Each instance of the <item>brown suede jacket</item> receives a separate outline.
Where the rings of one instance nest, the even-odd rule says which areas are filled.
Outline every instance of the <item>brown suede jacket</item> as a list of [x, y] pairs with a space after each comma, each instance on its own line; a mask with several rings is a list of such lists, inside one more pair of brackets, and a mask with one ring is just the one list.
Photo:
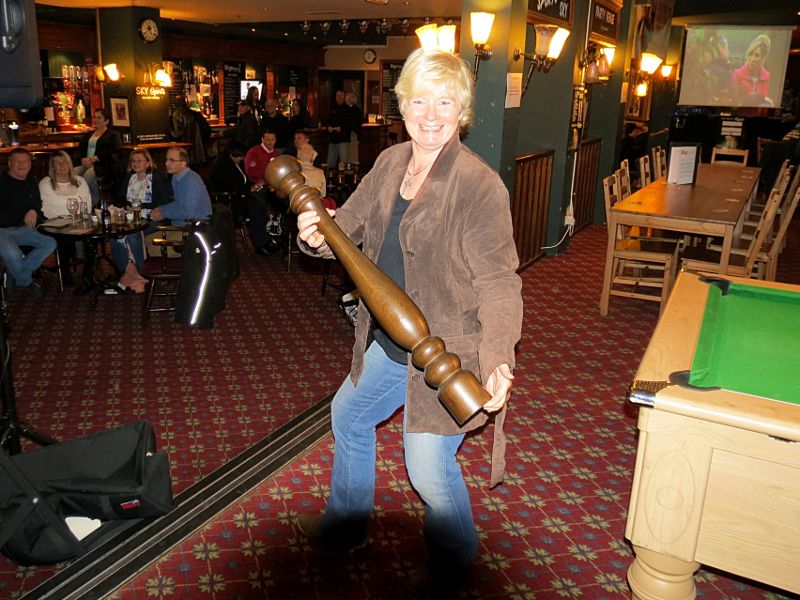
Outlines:
[[[516, 272], [519, 263], [513, 239], [508, 191], [497, 174], [455, 136], [441, 151], [426, 180], [404, 215], [399, 231], [404, 257], [406, 291], [425, 316], [432, 335], [442, 337], [449, 351], [459, 355], [463, 368], [473, 371], [484, 382], [497, 366], [505, 362], [513, 369], [515, 364], [514, 349], [520, 338], [522, 315], [521, 281]], [[411, 143], [392, 146], [383, 152], [348, 201], [336, 212], [335, 221], [356, 244], [362, 244], [364, 255], [376, 262], [411, 154]], [[481, 411], [461, 428], [437, 399], [436, 390], [425, 383], [423, 372], [414, 367], [409, 359], [406, 422], [409, 431], [451, 435], [473, 430], [485, 424], [491, 416]], [[358, 382], [372, 325], [368, 309], [362, 301], [359, 307], [351, 374], [354, 383]], [[502, 431], [506, 408], [496, 416], [491, 486], [503, 480], [505, 437]]]

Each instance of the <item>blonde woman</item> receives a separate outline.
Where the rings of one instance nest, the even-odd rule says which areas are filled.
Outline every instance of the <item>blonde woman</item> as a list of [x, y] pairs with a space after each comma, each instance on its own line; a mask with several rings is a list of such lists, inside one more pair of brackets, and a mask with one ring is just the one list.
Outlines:
[[[302, 515], [296, 525], [306, 537], [333, 544], [355, 546], [365, 543], [374, 498], [376, 427], [403, 408], [405, 462], [411, 484], [425, 503], [424, 533], [429, 553], [428, 561], [408, 582], [415, 593], [443, 594], [462, 583], [477, 552], [478, 544], [469, 496], [456, 456], [466, 432], [477, 429], [496, 413], [491, 485], [502, 481], [504, 442], [502, 427], [513, 377], [514, 347], [520, 337], [522, 312], [521, 283], [516, 272], [518, 261], [513, 240], [508, 192], [497, 173], [459, 141], [459, 132], [471, 123], [473, 102], [470, 66], [451, 54], [418, 50], [409, 55], [395, 89], [411, 142], [394, 145], [384, 151], [344, 206], [336, 211], [335, 220], [356, 244], [363, 244], [363, 252], [413, 298], [427, 318], [432, 334], [443, 338], [449, 350], [459, 355], [465, 368], [479, 375], [491, 398], [482, 412], [460, 427], [448, 414], [409, 357], [407, 350], [396, 345], [376, 324], [364, 302], [359, 306], [351, 371], [332, 402], [332, 423], [335, 445], [330, 497], [323, 515]], [[298, 215], [299, 238], [321, 256], [331, 256], [313, 211]]]
[[74, 174], [70, 157], [62, 150], [52, 152], [49, 161], [49, 174], [39, 182], [39, 189], [42, 200], [42, 211], [45, 217], [49, 219], [69, 214], [67, 204], [68, 198], [75, 198], [86, 203], [86, 207], [91, 207], [92, 201], [90, 190], [84, 178]]

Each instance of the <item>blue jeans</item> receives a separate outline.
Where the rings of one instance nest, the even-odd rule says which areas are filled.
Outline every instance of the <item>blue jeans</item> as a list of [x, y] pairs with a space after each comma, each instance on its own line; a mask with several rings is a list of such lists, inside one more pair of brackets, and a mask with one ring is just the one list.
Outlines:
[[112, 240], [110, 245], [113, 263], [119, 272], [123, 273], [126, 269], [129, 258], [128, 253], [128, 247], [134, 259], [136, 267], [140, 273], [143, 269], [144, 255], [143, 232], [138, 232], [133, 234], [127, 235], [122, 238]]
[[[13, 278], [16, 284], [22, 287], [26, 287], [32, 283], [32, 273], [40, 267], [42, 263], [56, 249], [56, 242], [54, 238], [42, 234], [34, 229], [30, 229], [23, 225], [18, 227], [0, 228], [0, 257], [5, 263], [7, 271]], [[25, 246], [33, 248], [27, 254], [23, 254], [20, 246]]]
[[[348, 377], [337, 392], [332, 405], [332, 423], [335, 445], [330, 498], [320, 524], [322, 530], [339, 531], [345, 528], [355, 538], [364, 537], [368, 519], [373, 510], [376, 460], [376, 427], [406, 403], [407, 367], [389, 359], [378, 343], [372, 343], [365, 355], [364, 369], [356, 387]], [[465, 435], [446, 436], [428, 433], [410, 433], [404, 429], [404, 449], [406, 466], [411, 483], [425, 504], [424, 534], [433, 561], [446, 566], [467, 567], [476, 557], [478, 541], [468, 493], [456, 455]]]

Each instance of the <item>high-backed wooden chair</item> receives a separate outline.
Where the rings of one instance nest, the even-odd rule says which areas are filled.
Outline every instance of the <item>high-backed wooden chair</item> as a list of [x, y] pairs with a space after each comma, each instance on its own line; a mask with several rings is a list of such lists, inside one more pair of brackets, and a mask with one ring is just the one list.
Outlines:
[[[170, 250], [181, 250], [185, 244], [185, 238], [190, 229], [160, 224], [157, 228], [158, 235], [149, 241], [159, 250], [159, 256], [149, 256], [146, 252], [141, 275], [148, 281], [145, 291], [145, 300], [143, 310], [142, 328], [146, 327], [147, 321], [150, 313], [158, 312], [175, 311], [174, 299], [177, 295], [177, 285], [181, 276], [183, 265], [183, 258], [179, 253], [175, 256], [170, 256]], [[154, 306], [154, 298], [170, 298], [170, 303], [160, 306]]]
[[630, 196], [632, 191], [629, 172], [621, 168], [614, 172], [614, 176], [617, 182], [617, 186], [618, 198], [621, 200]]
[[[776, 280], [777, 273], [778, 259], [784, 248], [787, 235], [790, 224], [800, 202], [800, 186], [797, 186], [791, 196], [786, 195], [789, 199], [781, 219], [778, 231], [771, 242], [767, 243], [758, 255], [756, 259], [756, 266], [757, 272], [760, 278], [772, 281]], [[800, 168], [795, 179], [800, 180]]]
[[623, 159], [620, 163], [619, 170], [624, 177], [628, 184], [628, 187], [632, 189], [633, 185], [631, 176], [630, 172], [630, 168], [628, 159]]
[[[789, 159], [783, 161], [769, 194], [771, 194], [776, 191], [782, 195], [782, 198], [786, 198], [785, 193], [789, 190], [787, 195], [791, 195], [796, 184], [797, 177], [790, 183], [791, 176]], [[750, 239], [764, 209], [765, 202], [753, 202], [748, 208], [748, 212], [745, 218], [740, 236], [744, 239]], [[779, 204], [778, 215], [778, 219], [782, 213], [782, 208]]]
[[[624, 232], [622, 227], [616, 227], [617, 231], [608, 231], [608, 236], [614, 239], [614, 249], [611, 265], [607, 265], [606, 273], [600, 303], [600, 309], [603, 316], [607, 314], [610, 297], [617, 296], [659, 302], [663, 308], [674, 280], [677, 263], [678, 247], [676, 241], [664, 241], [653, 239], [641, 234], [637, 228], [630, 228]], [[603, 181], [606, 215], [608, 221], [612, 207], [618, 200], [616, 193], [616, 176], [608, 176]]]
[[639, 166], [641, 187], [645, 187], [653, 182], [651, 167], [649, 157], [646, 155], [639, 158]]
[[759, 253], [763, 248], [773, 224], [781, 198], [777, 192], [773, 192], [768, 199], [753, 239], [748, 241], [746, 249], [742, 252], [731, 253], [727, 271], [722, 273], [720, 268], [721, 256], [721, 251], [713, 248], [689, 247], [685, 248], [681, 257], [681, 262], [685, 268], [692, 270], [712, 272], [748, 278], [753, 276], [754, 267]]
[[721, 148], [714, 147], [712, 151], [711, 164], [726, 163], [731, 163], [741, 165], [743, 166], [747, 164], [749, 154], [748, 150]]
[[662, 176], [666, 176], [666, 151], [660, 146], [656, 146], [652, 148], [652, 177], [654, 181]]

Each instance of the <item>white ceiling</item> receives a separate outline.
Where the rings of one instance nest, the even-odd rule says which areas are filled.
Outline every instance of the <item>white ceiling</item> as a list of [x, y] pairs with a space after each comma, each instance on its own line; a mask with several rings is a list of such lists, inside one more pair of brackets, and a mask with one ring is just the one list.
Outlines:
[[104, 8], [136, 6], [160, 8], [161, 17], [206, 23], [242, 23], [300, 21], [305, 20], [314, 21], [350, 19], [399, 19], [405, 17], [429, 17], [458, 16], [461, 12], [461, 0], [388, 0], [386, 5], [369, 3], [363, 0], [129, 0], [43, 0], [41, 4], [74, 8]]

